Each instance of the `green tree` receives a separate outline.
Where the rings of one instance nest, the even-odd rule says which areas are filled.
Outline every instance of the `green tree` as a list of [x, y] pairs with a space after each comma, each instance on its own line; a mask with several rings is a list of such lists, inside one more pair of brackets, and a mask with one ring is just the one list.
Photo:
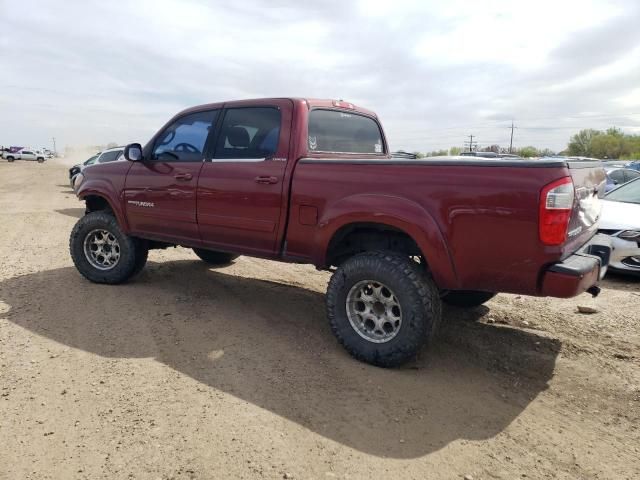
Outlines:
[[448, 151], [443, 149], [444, 150], [437, 150], [430, 152], [429, 152], [425, 155], [428, 157], [442, 156], [446, 156], [448, 155]]
[[549, 148], [545, 148], [541, 150], [539, 150], [539, 156], [543, 157], [546, 156], [553, 156], [557, 154]]
[[523, 147], [517, 150], [518, 155], [522, 157], [527, 158], [539, 156], [539, 152], [538, 151], [535, 147], [531, 146], [526, 146], [528, 147]]
[[451, 147], [449, 150], [449, 155], [454, 156], [460, 155], [460, 154], [462, 150], [460, 147]]
[[592, 142], [595, 137], [602, 134], [600, 131], [592, 129], [584, 129], [571, 137], [567, 150], [569, 155], [574, 156], [592, 156]]
[[602, 134], [596, 136], [592, 139], [591, 146], [590, 156], [602, 159], [606, 158], [611, 159], [617, 159], [623, 154], [624, 144], [624, 137], [613, 134], [608, 133]]

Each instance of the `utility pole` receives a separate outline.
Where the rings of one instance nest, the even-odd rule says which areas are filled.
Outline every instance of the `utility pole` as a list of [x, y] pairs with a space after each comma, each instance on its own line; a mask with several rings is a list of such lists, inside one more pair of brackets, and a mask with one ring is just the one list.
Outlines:
[[477, 141], [475, 142], [473, 141], [474, 135], [469, 135], [470, 140], [468, 142], [464, 142], [465, 146], [465, 148], [468, 144], [469, 152], [472, 152], [474, 146], [477, 146]]
[[510, 155], [512, 153], [513, 139], [514, 128], [518, 128], [514, 126], [514, 123], [512, 119], [511, 127], [510, 126], [511, 130], [510, 144], [509, 151]]
[[57, 153], [56, 145], [56, 141], [55, 137], [52, 138], [53, 142], [53, 150], [55, 156]]

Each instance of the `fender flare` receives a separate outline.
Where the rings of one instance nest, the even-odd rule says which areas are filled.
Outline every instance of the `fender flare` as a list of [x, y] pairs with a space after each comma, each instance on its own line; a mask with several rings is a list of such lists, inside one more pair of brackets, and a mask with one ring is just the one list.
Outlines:
[[129, 228], [121, 201], [115, 193], [110, 183], [101, 179], [92, 179], [83, 183], [78, 190], [77, 195], [80, 200], [85, 201], [88, 196], [96, 196], [104, 199], [110, 207], [116, 218], [121, 229], [128, 234]]
[[342, 198], [331, 205], [321, 214], [313, 241], [312, 257], [316, 265], [325, 265], [328, 248], [333, 237], [340, 229], [350, 224], [362, 223], [377, 224], [393, 227], [407, 234], [416, 244], [422, 253], [439, 288], [454, 288], [458, 283], [454, 262], [441, 229], [432, 215], [418, 203], [401, 197], [373, 194], [358, 194]]

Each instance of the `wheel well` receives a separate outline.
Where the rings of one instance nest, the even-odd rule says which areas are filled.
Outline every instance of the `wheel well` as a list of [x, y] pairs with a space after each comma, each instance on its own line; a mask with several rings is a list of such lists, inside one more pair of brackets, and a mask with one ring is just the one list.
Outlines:
[[90, 195], [85, 197], [86, 211], [88, 213], [96, 211], [100, 211], [104, 210], [109, 211], [113, 211], [110, 205], [106, 199], [100, 196], [94, 195]]
[[358, 253], [376, 250], [388, 250], [420, 258], [420, 263], [424, 262], [423, 255], [415, 241], [405, 232], [389, 225], [372, 223], [357, 223], [341, 227], [334, 235], [329, 244], [326, 257], [327, 266], [338, 266], [346, 259]]

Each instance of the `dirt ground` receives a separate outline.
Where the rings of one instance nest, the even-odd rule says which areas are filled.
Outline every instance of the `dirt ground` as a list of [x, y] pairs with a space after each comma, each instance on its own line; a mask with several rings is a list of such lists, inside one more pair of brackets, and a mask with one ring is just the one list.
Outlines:
[[[73, 268], [68, 251], [68, 235], [84, 208], [69, 189], [66, 167], [57, 160], [43, 164], [0, 161], [0, 479], [215, 479], [219, 478], [364, 479], [635, 479], [640, 478], [640, 281], [617, 276], [604, 281], [601, 297], [562, 300], [500, 295], [483, 307], [468, 311], [448, 308], [438, 341], [414, 362], [401, 369], [383, 370], [352, 360], [332, 337], [324, 313], [323, 295], [329, 276], [308, 266], [296, 266], [242, 257], [230, 266], [214, 270], [201, 263], [189, 249], [152, 250], [146, 270], [131, 283], [117, 287], [90, 284]], [[590, 315], [576, 313], [577, 304], [595, 305], [600, 312]]]

